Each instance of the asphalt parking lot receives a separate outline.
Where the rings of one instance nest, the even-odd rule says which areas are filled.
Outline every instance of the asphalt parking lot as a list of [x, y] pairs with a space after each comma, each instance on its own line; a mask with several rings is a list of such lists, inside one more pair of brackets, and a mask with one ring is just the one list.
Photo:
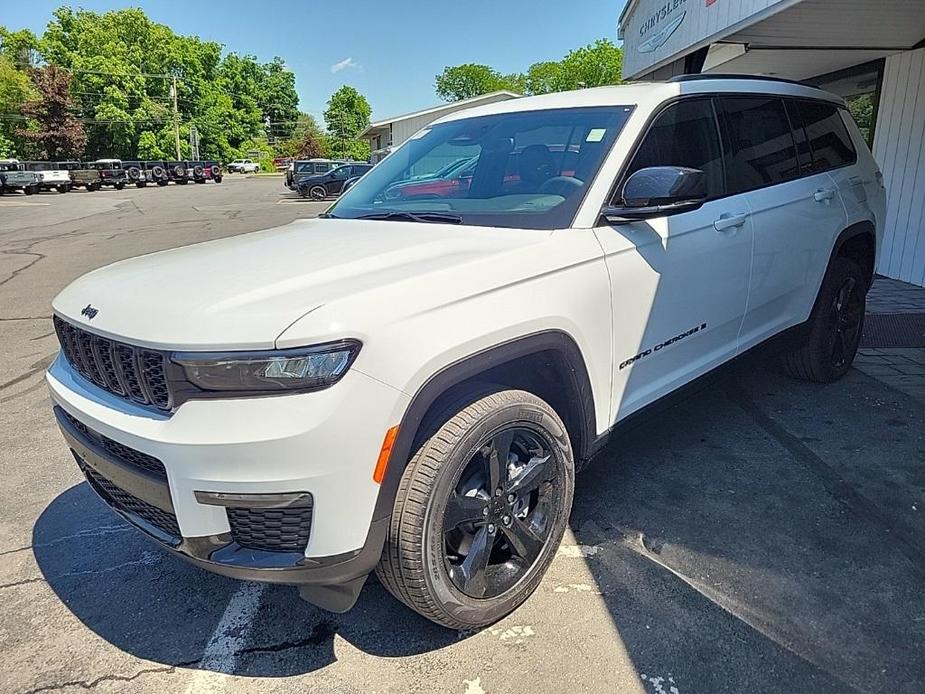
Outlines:
[[50, 321], [50, 300], [71, 279], [111, 261], [170, 247], [266, 228], [318, 213], [326, 206], [285, 196], [280, 179], [231, 177], [218, 185], [0, 197], [0, 383], [0, 691], [189, 692], [456, 692], [463, 694], [514, 692], [615, 692], [669, 694], [704, 692], [921, 692], [925, 690], [925, 412], [922, 400], [855, 369], [839, 384], [825, 387], [797, 382], [762, 368], [758, 359], [741, 364], [686, 401], [650, 419], [609, 449], [579, 481], [570, 530], [549, 573], [535, 595], [512, 616], [478, 633], [458, 633], [439, 628], [403, 608], [371, 579], [353, 612], [334, 616], [300, 601], [294, 589], [235, 582], [203, 572], [167, 556], [110, 512], [83, 481], [54, 424], [41, 374], [58, 349]]

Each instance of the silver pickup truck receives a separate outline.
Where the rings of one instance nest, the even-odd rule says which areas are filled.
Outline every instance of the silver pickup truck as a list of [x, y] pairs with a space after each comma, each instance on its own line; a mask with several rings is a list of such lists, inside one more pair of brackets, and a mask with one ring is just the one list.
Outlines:
[[69, 172], [57, 162], [37, 161], [23, 162], [22, 165], [25, 171], [38, 173], [39, 179], [40, 190], [50, 190], [54, 189], [61, 193], [68, 193], [71, 189], [72, 185]]
[[31, 195], [41, 190], [41, 183], [38, 173], [31, 171], [25, 171], [22, 164], [17, 160], [14, 159], [10, 160], [0, 160], [0, 195], [16, 190], [22, 190], [27, 195]]

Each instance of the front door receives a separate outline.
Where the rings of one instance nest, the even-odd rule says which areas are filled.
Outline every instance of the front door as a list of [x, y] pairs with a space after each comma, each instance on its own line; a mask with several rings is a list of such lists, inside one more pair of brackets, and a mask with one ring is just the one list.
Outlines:
[[[613, 417], [615, 422], [711, 369], [735, 355], [747, 299], [752, 237], [749, 210], [743, 198], [725, 196], [722, 152], [713, 104], [710, 98], [694, 98], [671, 104], [656, 117], [643, 139], [623, 177], [649, 166], [681, 166], [699, 169], [705, 172], [709, 199], [696, 211], [627, 224], [600, 227], [594, 230], [605, 253], [612, 289], [613, 331]], [[615, 204], [619, 204], [622, 180], [617, 187]]]

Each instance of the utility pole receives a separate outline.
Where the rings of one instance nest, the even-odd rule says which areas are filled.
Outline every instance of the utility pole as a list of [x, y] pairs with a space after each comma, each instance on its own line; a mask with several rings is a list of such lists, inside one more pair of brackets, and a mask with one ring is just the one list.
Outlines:
[[181, 160], [181, 149], [179, 129], [178, 97], [177, 80], [174, 75], [172, 82], [171, 94], [173, 99], [173, 121], [175, 134], [176, 154], [176, 160]]

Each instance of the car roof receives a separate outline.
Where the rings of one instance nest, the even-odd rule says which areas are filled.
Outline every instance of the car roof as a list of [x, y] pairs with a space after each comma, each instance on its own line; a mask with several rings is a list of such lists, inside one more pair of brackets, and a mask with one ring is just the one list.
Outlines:
[[597, 87], [507, 100], [479, 106], [449, 114], [433, 122], [437, 124], [467, 118], [505, 113], [567, 108], [620, 106], [637, 107], [647, 110], [653, 109], [666, 100], [683, 95], [728, 93], [740, 95], [757, 94], [768, 94], [826, 100], [844, 106], [844, 99], [820, 89], [798, 83], [759, 76], [737, 75], [726, 75], [715, 77], [703, 75], [697, 79], [661, 82], [637, 82], [624, 85]]

